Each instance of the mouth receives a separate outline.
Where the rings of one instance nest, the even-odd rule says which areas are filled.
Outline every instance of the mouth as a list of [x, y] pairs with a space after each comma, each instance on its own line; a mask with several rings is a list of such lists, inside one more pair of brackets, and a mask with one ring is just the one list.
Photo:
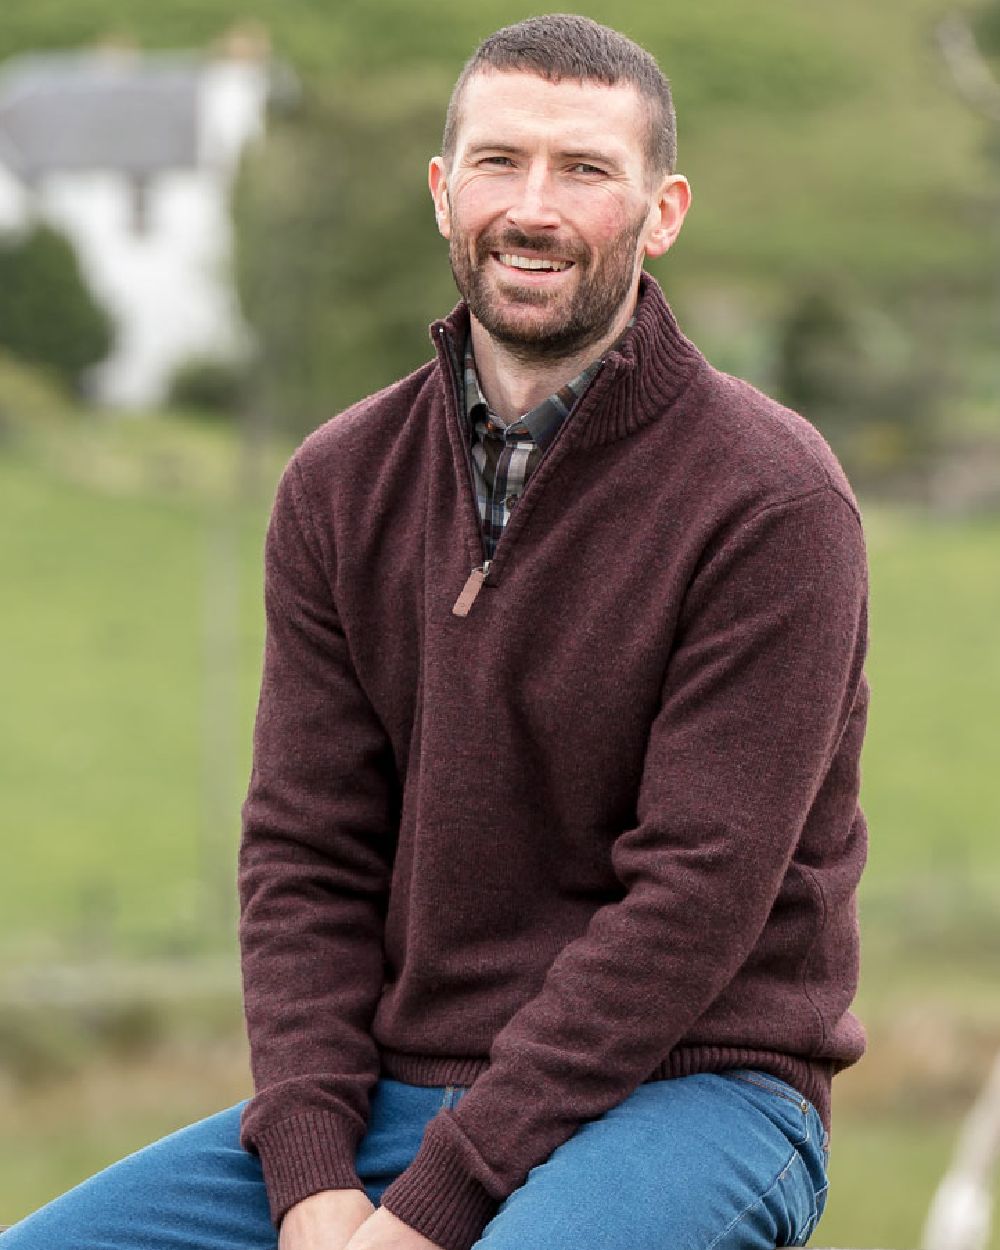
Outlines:
[[495, 261], [505, 268], [516, 271], [520, 274], [541, 274], [562, 273], [573, 267], [573, 262], [562, 258], [507, 252], [492, 252], [492, 256]]

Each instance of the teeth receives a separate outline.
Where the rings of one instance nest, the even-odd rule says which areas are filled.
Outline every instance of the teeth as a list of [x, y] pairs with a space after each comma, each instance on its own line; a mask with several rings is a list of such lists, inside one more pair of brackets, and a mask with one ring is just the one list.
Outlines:
[[538, 270], [560, 272], [570, 268], [570, 262], [564, 261], [522, 256], [513, 254], [500, 254], [499, 259], [501, 263], [507, 266], [525, 270]]

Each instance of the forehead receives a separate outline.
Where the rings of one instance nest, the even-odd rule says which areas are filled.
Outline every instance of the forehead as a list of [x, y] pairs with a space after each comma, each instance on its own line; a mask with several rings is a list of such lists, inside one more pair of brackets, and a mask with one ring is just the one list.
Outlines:
[[574, 147], [591, 145], [596, 141], [619, 148], [622, 156], [640, 155], [649, 124], [647, 107], [632, 84], [608, 85], [596, 82], [565, 79], [554, 83], [532, 73], [492, 71], [479, 71], [467, 82], [461, 96], [456, 141], [458, 151], [473, 145], [496, 143], [516, 146], [541, 141]]

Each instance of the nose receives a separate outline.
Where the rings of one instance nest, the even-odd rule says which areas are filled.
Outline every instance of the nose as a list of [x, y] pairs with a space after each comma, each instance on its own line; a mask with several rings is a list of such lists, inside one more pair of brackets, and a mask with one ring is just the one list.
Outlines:
[[544, 166], [531, 164], [518, 184], [518, 192], [508, 208], [506, 216], [509, 223], [526, 233], [536, 230], [557, 229], [562, 222], [556, 202], [556, 189], [549, 170]]

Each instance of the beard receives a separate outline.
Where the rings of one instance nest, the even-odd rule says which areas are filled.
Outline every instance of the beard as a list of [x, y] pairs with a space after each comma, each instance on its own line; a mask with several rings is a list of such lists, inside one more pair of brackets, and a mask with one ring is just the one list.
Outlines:
[[[603, 339], [610, 331], [633, 287], [638, 243], [644, 219], [640, 219], [623, 230], [601, 254], [581, 245], [544, 235], [530, 235], [513, 228], [487, 233], [478, 240], [473, 251], [466, 235], [454, 225], [449, 245], [449, 254], [454, 281], [471, 312], [491, 336], [523, 361], [552, 361], [575, 356]], [[491, 254], [522, 250], [572, 261], [579, 277], [574, 290], [550, 292], [518, 283], [516, 277], [500, 281], [489, 270]]]

